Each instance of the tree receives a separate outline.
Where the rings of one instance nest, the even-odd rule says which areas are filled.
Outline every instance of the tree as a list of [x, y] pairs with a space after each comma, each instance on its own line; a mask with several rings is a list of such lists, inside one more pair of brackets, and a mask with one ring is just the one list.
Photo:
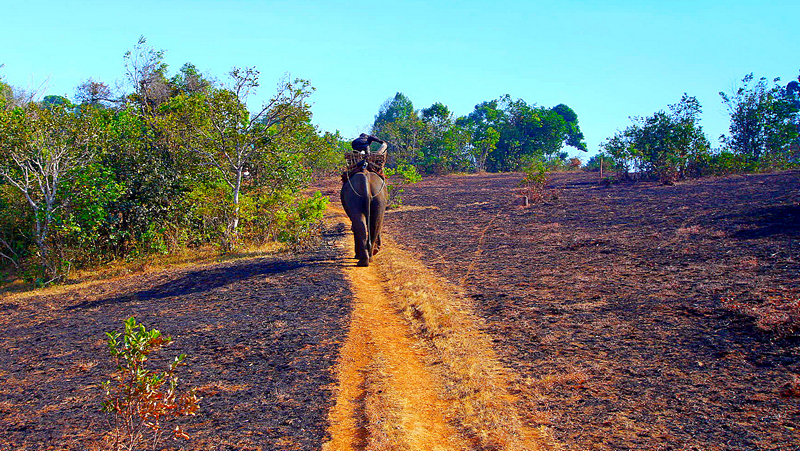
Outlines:
[[460, 124], [456, 123], [453, 116], [448, 107], [441, 103], [437, 102], [430, 107], [422, 110], [422, 122], [424, 126], [422, 149], [422, 165], [425, 171], [440, 174], [465, 169], [468, 163], [467, 145], [470, 139], [468, 131]]
[[0, 78], [0, 110], [3, 110], [7, 108], [11, 108], [13, 105], [13, 98], [14, 96], [13, 89], [11, 86], [4, 82], [2, 78]]
[[411, 100], [402, 93], [398, 92], [393, 98], [388, 99], [382, 104], [374, 122], [371, 133], [387, 141], [389, 145], [389, 155], [397, 163], [417, 164], [421, 156], [421, 147], [424, 136], [424, 125], [418, 114], [414, 109]]
[[76, 87], [75, 94], [75, 99], [81, 104], [90, 105], [96, 107], [103, 107], [113, 102], [118, 101], [114, 97], [110, 87], [106, 83], [89, 78]]
[[585, 151], [586, 147], [578, 123], [577, 114], [568, 106], [561, 104], [550, 109], [528, 104], [522, 99], [512, 99], [508, 94], [489, 102], [482, 102], [463, 120], [472, 134], [472, 148], [477, 170], [485, 168], [495, 171], [517, 170], [534, 160], [560, 157], [561, 150], [565, 144]]
[[456, 123], [459, 123], [471, 133], [470, 146], [470, 152], [476, 172], [482, 172], [486, 170], [486, 161], [489, 155], [495, 151], [500, 138], [500, 130], [502, 127], [502, 118], [503, 112], [498, 109], [498, 102], [495, 100], [488, 102], [483, 102], [475, 106], [473, 111], [468, 115], [459, 119]]
[[720, 137], [724, 144], [734, 152], [742, 155], [752, 162], [759, 160], [762, 156], [786, 154], [798, 138], [798, 113], [800, 113], [800, 105], [794, 101], [794, 93], [778, 85], [779, 78], [774, 79], [772, 87], [763, 76], [756, 81], [751, 73], [742, 78], [742, 86], [731, 93], [719, 93], [730, 114], [731, 122], [729, 130], [730, 135]]
[[75, 112], [59, 104], [44, 106], [31, 102], [24, 108], [16, 108], [4, 117], [0, 126], [2, 153], [0, 157], [0, 178], [20, 192], [33, 213], [33, 238], [44, 274], [43, 283], [48, 284], [63, 277], [68, 269], [61, 266], [59, 256], [54, 254], [50, 239], [56, 212], [61, 206], [61, 190], [93, 156], [94, 147], [98, 135], [95, 121], [90, 112]]
[[194, 64], [187, 62], [179, 69], [179, 73], [170, 79], [170, 84], [173, 88], [174, 94], [193, 94], [203, 92], [211, 86], [211, 82], [206, 79]]
[[614, 163], [626, 172], [633, 168], [641, 172], [646, 176], [654, 176], [667, 184], [694, 174], [689, 173], [690, 165], [709, 153], [710, 144], [699, 124], [702, 111], [700, 103], [695, 97], [684, 94], [679, 103], [668, 106], [668, 111], [658, 111], [653, 116], [632, 118], [633, 124], [604, 142], [600, 147], [613, 157]]
[[133, 49], [126, 52], [123, 57], [125, 62], [126, 78], [135, 91], [130, 97], [133, 102], [137, 104], [143, 113], [147, 113], [166, 101], [171, 96], [170, 87], [166, 75], [168, 67], [164, 60], [164, 51], [155, 49], [148, 45], [145, 37], [141, 36]]
[[415, 112], [412, 101], [401, 92], [397, 92], [394, 97], [386, 100], [380, 107], [378, 115], [376, 115], [373, 127], [378, 128], [385, 124], [405, 120], [411, 117]]
[[247, 99], [259, 85], [259, 73], [255, 68], [235, 69], [230, 72], [232, 84], [227, 88], [211, 88], [204, 96], [190, 97], [182, 95], [175, 99], [177, 103], [187, 102], [193, 106], [189, 109], [191, 117], [178, 118], [177, 123], [181, 130], [183, 147], [196, 157], [208, 169], [207, 173], [219, 178], [229, 187], [232, 209], [225, 233], [224, 247], [229, 250], [235, 246], [240, 216], [240, 198], [245, 174], [265, 164], [276, 164], [281, 158], [277, 155], [275, 146], [281, 139], [295, 131], [310, 119], [310, 105], [305, 102], [313, 91], [308, 81], [299, 79], [290, 82], [286, 78], [279, 83], [277, 93], [254, 114], [250, 114], [247, 109]]
[[565, 144], [585, 152], [587, 151], [586, 144], [584, 140], [584, 136], [579, 127], [577, 114], [568, 106], [564, 104], [560, 104], [550, 109], [560, 116], [564, 121], [566, 139]]

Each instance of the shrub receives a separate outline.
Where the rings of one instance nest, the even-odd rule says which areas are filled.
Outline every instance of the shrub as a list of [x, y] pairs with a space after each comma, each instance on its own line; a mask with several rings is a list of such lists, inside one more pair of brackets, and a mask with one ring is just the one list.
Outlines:
[[[176, 369], [184, 364], [185, 353], [175, 357], [166, 371], [160, 372], [148, 369], [144, 366], [150, 355], [172, 341], [170, 337], [163, 337], [160, 331], [154, 329], [148, 330], [132, 317], [124, 322], [124, 333], [108, 332], [108, 349], [116, 364], [116, 371], [111, 379], [101, 384], [104, 394], [102, 410], [111, 415], [110, 423], [111, 427], [110, 442], [114, 450], [134, 450], [148, 443], [155, 450], [169, 422], [178, 417], [197, 414], [200, 399], [192, 388], [183, 394], [178, 394]], [[187, 439], [188, 435], [177, 425], [169, 429], [174, 437]]]
[[596, 155], [592, 156], [583, 167], [584, 170], [592, 172], [596, 172], [600, 171], [602, 161], [602, 168], [603, 172], [610, 171], [617, 171], [621, 168], [615, 162], [611, 156], [601, 152]]
[[725, 175], [753, 171], [755, 168], [753, 163], [749, 161], [744, 155], [735, 153], [728, 151], [723, 151], [711, 157], [708, 172], [712, 175]]
[[309, 248], [321, 234], [322, 217], [329, 200], [318, 191], [309, 198], [297, 200], [277, 212], [276, 217], [277, 230], [276, 235], [277, 240], [288, 244], [295, 249]]
[[710, 144], [699, 123], [701, 107], [696, 98], [684, 94], [680, 102], [669, 106], [669, 112], [659, 111], [652, 116], [632, 118], [633, 124], [624, 130], [617, 133], [600, 145], [603, 151], [612, 156], [616, 164], [619, 165], [623, 176], [627, 176], [631, 168], [647, 178], [659, 179], [662, 183], [668, 184], [691, 175], [688, 170], [690, 162], [709, 152]]
[[537, 160], [527, 165], [523, 170], [525, 175], [518, 185], [523, 188], [527, 195], [531, 203], [537, 203], [544, 200], [545, 188], [549, 178], [549, 173], [548, 169], [543, 162]]
[[422, 178], [415, 166], [408, 164], [400, 164], [395, 168], [385, 168], [384, 172], [388, 180], [393, 178], [395, 180], [389, 182], [386, 187], [388, 194], [388, 208], [399, 208], [402, 204], [402, 199], [401, 195], [404, 191], [403, 186], [419, 182]]

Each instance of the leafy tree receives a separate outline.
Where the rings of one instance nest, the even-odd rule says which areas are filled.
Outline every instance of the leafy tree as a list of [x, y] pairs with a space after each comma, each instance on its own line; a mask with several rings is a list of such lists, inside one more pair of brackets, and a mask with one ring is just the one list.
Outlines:
[[411, 101], [403, 94], [398, 92], [394, 97], [385, 101], [375, 119], [372, 129], [372, 134], [380, 137], [388, 142], [389, 146], [390, 157], [399, 163], [417, 164], [421, 157], [421, 149], [424, 136], [424, 124], [415, 110]]
[[188, 102], [191, 117], [178, 117], [178, 123], [184, 126], [181, 130], [182, 146], [207, 167], [210, 175], [223, 181], [230, 189], [230, 199], [232, 210], [225, 233], [225, 248], [230, 249], [235, 245], [240, 217], [240, 196], [246, 173], [267, 166], [274, 175], [277, 168], [292, 165], [277, 151], [276, 146], [282, 139], [296, 131], [310, 118], [310, 106], [305, 102], [313, 90], [308, 81], [299, 79], [293, 81], [281, 80], [277, 93], [254, 114], [250, 114], [247, 109], [247, 98], [259, 85], [259, 72], [253, 68], [242, 69], [233, 69], [230, 73], [232, 84], [228, 89], [222, 88], [211, 89], [203, 96], [188, 98], [184, 95], [179, 96], [172, 105]]
[[43, 106], [48, 107], [62, 106], [63, 107], [70, 107], [72, 106], [71, 102], [67, 98], [63, 96], [53, 95], [48, 95], [43, 98], [41, 103]]
[[710, 145], [699, 123], [702, 108], [696, 98], [684, 94], [680, 102], [669, 106], [669, 112], [660, 111], [649, 117], [632, 117], [633, 124], [624, 130], [607, 139], [600, 147], [613, 157], [614, 163], [626, 173], [633, 168], [647, 176], [653, 176], [668, 184], [684, 177], [700, 174], [691, 173], [692, 163], [699, 160], [709, 153]]
[[411, 117], [415, 112], [413, 104], [409, 98], [399, 91], [394, 97], [386, 100], [381, 106], [378, 114], [375, 118], [374, 125], [375, 128], [379, 128], [385, 124], [392, 123], [405, 120]]
[[204, 77], [194, 64], [186, 62], [179, 70], [179, 73], [174, 76], [170, 79], [170, 84], [173, 89], [173, 95], [178, 94], [189, 94], [202, 93], [211, 86], [211, 82]]
[[741, 87], [730, 93], [719, 93], [731, 117], [730, 136], [721, 136], [721, 139], [728, 148], [734, 152], [743, 155], [752, 162], [766, 155], [778, 155], [788, 153], [790, 146], [798, 141], [798, 121], [800, 110], [800, 104], [793, 89], [784, 88], [778, 84], [779, 78], [774, 79], [771, 87], [766, 78], [755, 79], [752, 72], [743, 78]]
[[5, 115], [0, 123], [0, 136], [5, 137], [0, 142], [0, 178], [21, 193], [33, 215], [32, 234], [44, 276], [43, 283], [49, 283], [62, 278], [69, 269], [62, 266], [60, 256], [55, 254], [51, 237], [57, 211], [62, 207], [63, 198], [61, 191], [95, 155], [95, 147], [98, 135], [97, 122], [90, 112], [75, 112], [58, 104], [47, 107], [32, 102], [24, 108], [17, 108]]
[[484, 166], [490, 170], [496, 171], [517, 170], [528, 165], [533, 160], [559, 157], [559, 152], [565, 144], [582, 150], [586, 148], [578, 123], [577, 114], [567, 106], [562, 104], [550, 109], [527, 104], [523, 99], [512, 99], [508, 94], [498, 99], [476, 105], [475, 110], [466, 117], [465, 121], [472, 133], [472, 143], [475, 154], [476, 168], [482, 169]]
[[566, 137], [565, 144], [585, 152], [587, 149], [584, 139], [584, 134], [580, 131], [577, 114], [571, 108], [564, 104], [560, 104], [552, 108], [552, 111], [561, 116], [565, 123], [564, 126], [566, 128], [565, 133]]
[[474, 167], [477, 172], [482, 172], [486, 170], [486, 161], [489, 155], [495, 151], [500, 138], [500, 129], [502, 129], [502, 118], [503, 112], [499, 109], [497, 100], [489, 102], [483, 102], [475, 106], [474, 110], [468, 115], [459, 119], [457, 122], [463, 127], [471, 133], [470, 154]]
[[468, 131], [460, 124], [455, 121], [453, 115], [445, 105], [437, 102], [430, 107], [421, 111], [424, 128], [423, 133], [424, 139], [422, 145], [422, 165], [425, 171], [440, 174], [465, 169], [469, 163], [467, 149], [467, 145], [470, 139]]

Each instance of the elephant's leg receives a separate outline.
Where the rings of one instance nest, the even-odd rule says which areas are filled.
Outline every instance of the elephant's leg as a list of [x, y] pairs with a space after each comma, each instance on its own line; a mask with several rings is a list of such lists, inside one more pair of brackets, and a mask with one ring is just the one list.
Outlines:
[[367, 225], [365, 219], [355, 220], [352, 223], [352, 230], [354, 238], [355, 250], [355, 258], [358, 258], [357, 266], [368, 266], [370, 257], [369, 252], [367, 234]]
[[372, 243], [370, 243], [370, 257], [374, 256], [379, 251], [381, 238], [381, 232], [385, 211], [385, 204], [381, 199], [377, 198], [372, 201], [371, 206], [370, 231], [370, 235], [372, 239]]
[[381, 236], [379, 233], [375, 239], [375, 242], [373, 248], [373, 256], [377, 254], [379, 252], [381, 245]]

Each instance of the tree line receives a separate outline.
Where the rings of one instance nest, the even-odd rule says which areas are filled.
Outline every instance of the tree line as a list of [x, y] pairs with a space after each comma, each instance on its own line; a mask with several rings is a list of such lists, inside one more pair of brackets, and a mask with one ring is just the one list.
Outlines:
[[561, 104], [551, 108], [528, 104], [524, 100], [505, 95], [497, 99], [480, 103], [466, 116], [456, 117], [446, 105], [439, 102], [417, 111], [408, 97], [399, 92], [381, 105], [370, 132], [389, 142], [390, 156], [396, 164], [412, 165], [422, 172], [439, 174], [468, 171], [515, 171], [537, 160], [562, 161], [569, 155], [561, 149], [566, 145], [586, 152], [584, 136], [579, 127], [577, 114], [567, 105]]
[[721, 148], [714, 149], [700, 126], [701, 106], [697, 98], [684, 94], [678, 103], [647, 117], [632, 117], [630, 126], [610, 137], [601, 144], [601, 152], [588, 162], [587, 167], [597, 168], [604, 159], [608, 168], [617, 170], [624, 177], [635, 176], [656, 179], [668, 184], [684, 178], [797, 167], [800, 163], [800, 80], [783, 85], [777, 77], [770, 82], [765, 78], [755, 79], [752, 73], [745, 76], [736, 90], [718, 93], [730, 116], [729, 134], [720, 136]]
[[[308, 80], [282, 78], [270, 99], [251, 112], [247, 102], [260, 86], [260, 73], [254, 68], [233, 68], [225, 81], [212, 79], [187, 62], [171, 75], [162, 50], [153, 49], [143, 37], [123, 57], [125, 88], [119, 93], [103, 82], [89, 78], [76, 87], [74, 99], [49, 95], [35, 102], [36, 92], [25, 92], [0, 80], [0, 267], [13, 268], [27, 279], [43, 285], [66, 278], [72, 268], [98, 265], [115, 259], [139, 257], [214, 243], [224, 253], [241, 245], [279, 241], [299, 246], [316, 233], [327, 199], [306, 191], [314, 176], [329, 175], [342, 168], [349, 141], [336, 133], [321, 131], [311, 123], [310, 97], [314, 90]], [[586, 167], [615, 169], [621, 176], [651, 177], [669, 183], [686, 177], [797, 166], [800, 105], [800, 84], [755, 79], [752, 74], [732, 93], [719, 93], [731, 117], [730, 134], [721, 137], [722, 147], [713, 149], [700, 124], [702, 108], [696, 98], [685, 94], [679, 102], [647, 117], [632, 117], [631, 125], [605, 140]], [[458, 117], [440, 101], [420, 110], [400, 91], [380, 105], [370, 131], [390, 145], [390, 173], [408, 175], [462, 172], [536, 171], [577, 166], [564, 149], [587, 150], [576, 112], [564, 104], [546, 108], [508, 95], [478, 103], [470, 113]]]
[[152, 48], [143, 37], [123, 57], [127, 90], [117, 95], [105, 82], [88, 79], [77, 87], [74, 101], [61, 96], [48, 96], [34, 102], [35, 93], [28, 93], [0, 81], [0, 261], [40, 285], [64, 279], [71, 269], [211, 243], [228, 252], [245, 242], [260, 244], [269, 240], [300, 244], [313, 233], [327, 202], [320, 194], [304, 194], [315, 170], [327, 170], [339, 164], [341, 136], [321, 131], [311, 124], [309, 99], [314, 89], [307, 80], [283, 78], [274, 93], [257, 111], [249, 111], [246, 103], [260, 85], [259, 72], [253, 68], [235, 68], [222, 83], [203, 76], [192, 63], [186, 63], [171, 77], [162, 51]]
[[[598, 170], [602, 161], [606, 168], [616, 171], [620, 177], [657, 179], [670, 184], [683, 178], [795, 167], [800, 163], [800, 78], [783, 86], [778, 77], [770, 83], [766, 78], [757, 79], [750, 73], [732, 93], [718, 93], [730, 116], [729, 133], [720, 137], [721, 147], [713, 148], [700, 123], [703, 108], [696, 98], [685, 93], [678, 102], [648, 117], [631, 117], [631, 125], [600, 143], [600, 152], [587, 161], [585, 169]], [[495, 100], [480, 102], [468, 115], [456, 117], [446, 105], [438, 102], [417, 111], [407, 96], [399, 92], [381, 104], [370, 132], [389, 141], [393, 164], [412, 166], [424, 173], [521, 171], [534, 167], [568, 169], [566, 145], [586, 152], [586, 146], [575, 111], [563, 104], [547, 108], [505, 95]]]

